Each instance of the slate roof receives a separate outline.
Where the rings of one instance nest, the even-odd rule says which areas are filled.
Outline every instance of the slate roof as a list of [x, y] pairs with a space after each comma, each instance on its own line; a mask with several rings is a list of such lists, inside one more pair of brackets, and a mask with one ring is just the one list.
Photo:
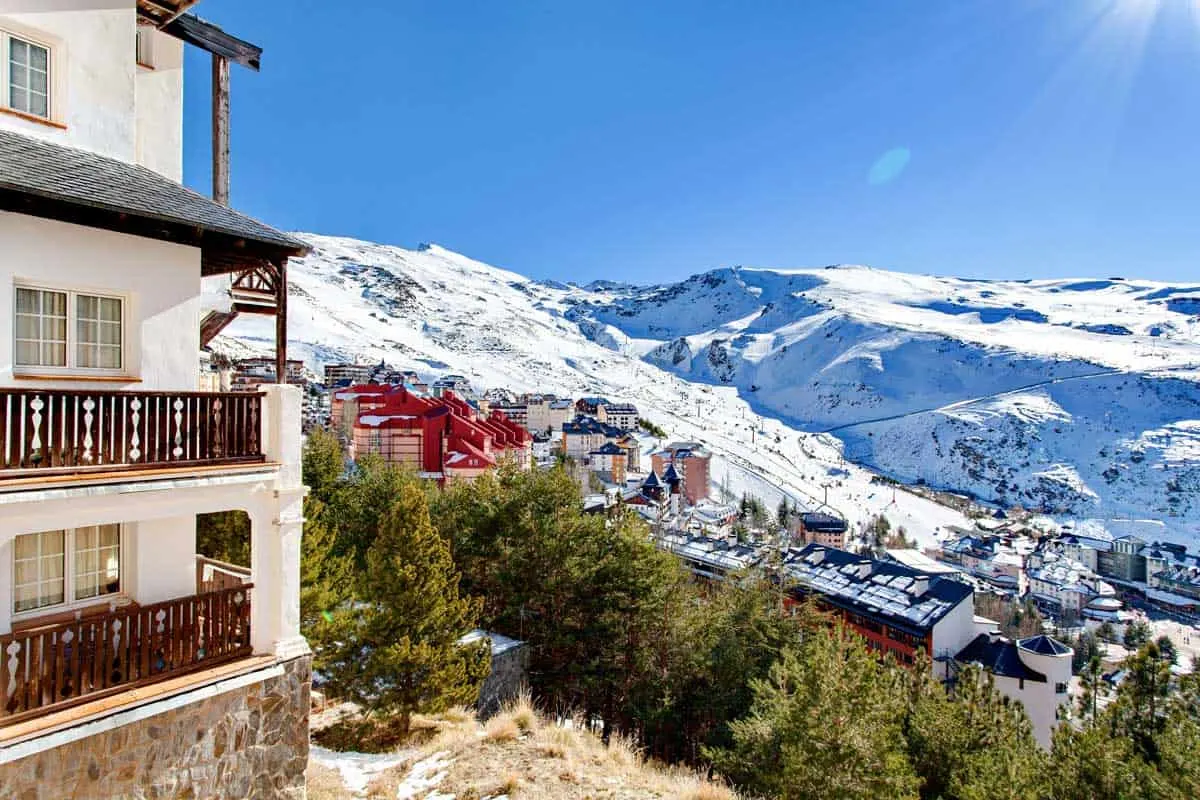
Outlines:
[[1070, 647], [1044, 634], [1033, 636], [1017, 641], [1018, 646], [1042, 655], [1066, 655], [1072, 652]]
[[580, 435], [593, 434], [600, 434], [614, 438], [623, 436], [624, 432], [619, 429], [601, 422], [590, 417], [579, 415], [573, 421], [565, 422], [562, 427], [563, 433]]
[[818, 512], [809, 512], [801, 515], [802, 524], [806, 530], [817, 532], [827, 532], [840, 533], [845, 532], [848, 528], [846, 521], [829, 514]]
[[793, 550], [786, 556], [783, 569], [806, 592], [817, 592], [827, 603], [921, 634], [931, 629], [943, 618], [973, 594], [972, 586], [946, 577], [930, 575], [894, 562], [871, 559], [836, 548], [810, 544], [801, 550]]
[[595, 450], [591, 451], [591, 455], [626, 455], [626, 451], [624, 449], [613, 443], [609, 442]]
[[1047, 679], [1045, 675], [1029, 668], [1020, 658], [1017, 645], [1009, 640], [1001, 638], [993, 640], [988, 634], [980, 634], [955, 656], [955, 660], [962, 663], [976, 663], [994, 674], [1016, 679], [1045, 683]]
[[641, 486], [648, 488], [658, 488], [662, 486], [662, 484], [657, 473], [651, 470], [649, 474]]
[[288, 250], [296, 256], [310, 249], [304, 243], [199, 194], [145, 167], [80, 149], [0, 130], [0, 190], [35, 196], [63, 203], [179, 225]]

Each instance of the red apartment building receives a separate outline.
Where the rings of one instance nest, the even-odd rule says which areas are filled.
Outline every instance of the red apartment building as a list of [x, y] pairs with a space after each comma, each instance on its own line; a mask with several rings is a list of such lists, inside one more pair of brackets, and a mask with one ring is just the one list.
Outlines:
[[390, 462], [414, 466], [426, 477], [438, 479], [469, 479], [495, 467], [502, 458], [511, 457], [524, 469], [531, 464], [532, 436], [497, 410], [486, 417], [451, 391], [445, 391], [441, 397], [427, 397], [414, 394], [402, 386], [360, 385], [335, 392], [331, 402], [331, 419], [347, 438], [352, 459], [368, 453], [377, 453]]

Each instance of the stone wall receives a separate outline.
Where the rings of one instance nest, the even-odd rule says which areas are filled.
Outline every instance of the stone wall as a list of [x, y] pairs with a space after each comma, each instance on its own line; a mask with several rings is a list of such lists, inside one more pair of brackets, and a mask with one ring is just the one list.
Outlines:
[[529, 646], [523, 642], [519, 642], [512, 646], [494, 649], [491, 664], [491, 671], [482, 685], [476, 707], [481, 716], [487, 718], [499, 712], [505, 703], [514, 698], [524, 689], [528, 687], [528, 674]]
[[237, 688], [0, 766], [0, 797], [21, 800], [111, 800], [115, 798], [212, 798], [216, 800], [269, 799], [304, 800], [309, 739], [308, 728], [311, 658], [307, 656], [284, 663], [284, 675]]

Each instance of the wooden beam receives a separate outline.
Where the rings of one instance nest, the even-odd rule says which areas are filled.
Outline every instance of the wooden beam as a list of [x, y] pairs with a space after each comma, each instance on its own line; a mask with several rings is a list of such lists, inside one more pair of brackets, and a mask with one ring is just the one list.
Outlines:
[[223, 205], [229, 206], [230, 181], [229, 170], [230, 146], [229, 135], [230, 113], [230, 72], [228, 59], [213, 53], [212, 58], [212, 193], [214, 201]]
[[287, 342], [287, 259], [281, 259], [277, 263], [276, 302], [276, 384], [286, 384]]
[[225, 57], [229, 61], [236, 63], [255, 71], [259, 71], [261, 66], [262, 48], [227, 33], [218, 26], [200, 19], [192, 14], [185, 14], [163, 25], [159, 28], [165, 33], [208, 52]]

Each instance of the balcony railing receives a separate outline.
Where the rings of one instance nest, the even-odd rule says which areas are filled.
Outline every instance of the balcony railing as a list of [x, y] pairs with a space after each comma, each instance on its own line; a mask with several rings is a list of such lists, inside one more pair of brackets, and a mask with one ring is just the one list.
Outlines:
[[196, 588], [198, 592], [207, 592], [247, 585], [251, 583], [251, 572], [249, 568], [196, 554]]
[[124, 608], [102, 615], [0, 636], [0, 726], [6, 725], [250, 655], [250, 584], [149, 605]]
[[228, 465], [264, 461], [260, 433], [263, 394], [252, 393], [152, 392], [53, 390], [0, 388], [0, 480], [26, 477], [208, 465]]

